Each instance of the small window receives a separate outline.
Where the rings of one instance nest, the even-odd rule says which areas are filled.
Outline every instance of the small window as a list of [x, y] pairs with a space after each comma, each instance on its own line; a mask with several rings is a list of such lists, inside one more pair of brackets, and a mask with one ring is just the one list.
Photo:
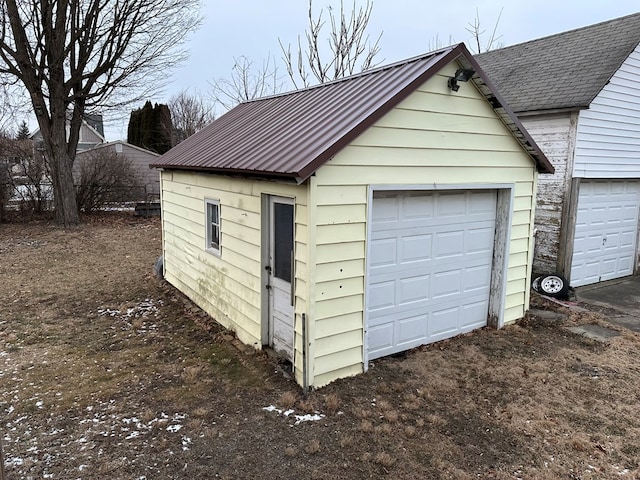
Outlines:
[[221, 225], [220, 214], [220, 204], [219, 200], [210, 200], [205, 200], [206, 210], [206, 250], [216, 255], [220, 255], [220, 229]]

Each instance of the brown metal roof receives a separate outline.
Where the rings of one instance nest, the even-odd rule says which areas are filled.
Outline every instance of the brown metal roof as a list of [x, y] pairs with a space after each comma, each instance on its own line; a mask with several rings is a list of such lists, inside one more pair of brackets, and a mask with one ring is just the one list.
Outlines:
[[301, 184], [327, 161], [443, 67], [455, 59], [477, 71], [473, 81], [491, 102], [496, 111], [536, 162], [540, 171], [553, 172], [552, 166], [513, 114], [495, 92], [464, 44], [459, 44], [418, 57], [306, 89], [242, 103], [225, 114], [160, 157], [152, 166], [160, 168], [242, 174], [291, 179]]

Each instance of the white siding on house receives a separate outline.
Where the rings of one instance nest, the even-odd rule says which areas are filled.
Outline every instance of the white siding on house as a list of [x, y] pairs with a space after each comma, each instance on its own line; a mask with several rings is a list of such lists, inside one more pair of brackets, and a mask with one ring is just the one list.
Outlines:
[[[242, 342], [260, 348], [262, 344], [262, 323], [265, 314], [262, 310], [262, 296], [265, 290], [262, 284], [262, 194], [268, 194], [295, 198], [295, 267], [296, 271], [295, 302], [297, 337], [301, 334], [301, 314], [307, 311], [308, 287], [306, 282], [308, 257], [307, 206], [307, 189], [305, 185], [300, 186], [198, 173], [164, 171], [162, 175], [163, 247], [166, 279], [224, 326], [234, 331]], [[217, 256], [205, 251], [205, 198], [219, 200], [221, 219], [221, 255]], [[295, 365], [297, 378], [301, 383], [302, 359], [300, 353], [296, 352]], [[301, 339], [296, 337], [296, 344], [301, 348]]]
[[575, 160], [574, 177], [597, 179], [632, 178], [640, 178], [640, 46], [638, 46], [593, 101], [588, 109], [580, 112], [578, 124]]
[[455, 73], [456, 65], [449, 65], [411, 95], [322, 167], [310, 181], [310, 218], [317, 218], [316, 249], [311, 258], [314, 285], [310, 287], [311, 304], [316, 303], [312, 315], [315, 363], [310, 384], [321, 386], [339, 377], [361, 372], [363, 368], [367, 213], [368, 185], [426, 185], [446, 189], [446, 185], [477, 184], [514, 184], [514, 202], [509, 249], [504, 321], [511, 322], [522, 317], [528, 305], [529, 263], [532, 247], [530, 231], [534, 209], [535, 168], [533, 162], [500, 121], [487, 102], [471, 84], [463, 84], [456, 94], [447, 89], [447, 78]]
[[576, 127], [575, 114], [569, 113], [549, 115], [540, 115], [521, 118], [522, 123], [556, 169], [554, 174], [540, 174], [538, 178], [538, 189], [536, 197], [536, 211], [535, 216], [536, 240], [533, 270], [540, 273], [551, 273], [557, 271], [557, 264], [564, 199], [570, 187], [573, 162], [573, 150], [575, 143], [575, 133]]

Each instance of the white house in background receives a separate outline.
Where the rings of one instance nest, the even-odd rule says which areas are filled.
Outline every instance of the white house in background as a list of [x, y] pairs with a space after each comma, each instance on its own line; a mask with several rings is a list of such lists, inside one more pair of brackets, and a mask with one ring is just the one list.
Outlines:
[[161, 168], [164, 277], [248, 345], [272, 348], [291, 364], [295, 378], [303, 387], [322, 386], [336, 379], [366, 371], [371, 360], [490, 325], [496, 328], [521, 318], [528, 309], [537, 172], [552, 172], [552, 166], [506, 105], [464, 45], [459, 45], [322, 85], [240, 104], [159, 158], [154, 165]]
[[478, 55], [476, 59], [526, 128], [554, 165], [556, 173], [540, 175], [538, 182], [536, 217], [537, 238], [534, 271], [540, 273], [561, 273], [575, 287], [631, 275], [638, 272], [640, 188], [640, 13]]

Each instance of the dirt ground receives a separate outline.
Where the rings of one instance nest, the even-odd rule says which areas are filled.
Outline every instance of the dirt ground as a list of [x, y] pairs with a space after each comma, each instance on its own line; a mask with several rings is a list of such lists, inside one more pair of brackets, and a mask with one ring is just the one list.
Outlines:
[[[231, 337], [175, 290], [152, 276], [152, 266], [160, 251], [159, 221], [117, 214], [87, 217], [83, 226], [65, 233], [44, 221], [0, 225], [0, 429], [7, 479], [338, 479], [386, 478], [401, 479], [585, 479], [640, 478], [640, 337], [624, 330], [606, 345], [569, 333], [563, 326], [587, 323], [608, 324], [601, 313], [575, 313], [563, 324], [531, 318], [498, 331], [487, 329], [374, 362], [366, 374], [336, 382], [306, 396], [264, 353], [237, 349]], [[539, 299], [535, 303], [541, 308], [559, 308]]]

